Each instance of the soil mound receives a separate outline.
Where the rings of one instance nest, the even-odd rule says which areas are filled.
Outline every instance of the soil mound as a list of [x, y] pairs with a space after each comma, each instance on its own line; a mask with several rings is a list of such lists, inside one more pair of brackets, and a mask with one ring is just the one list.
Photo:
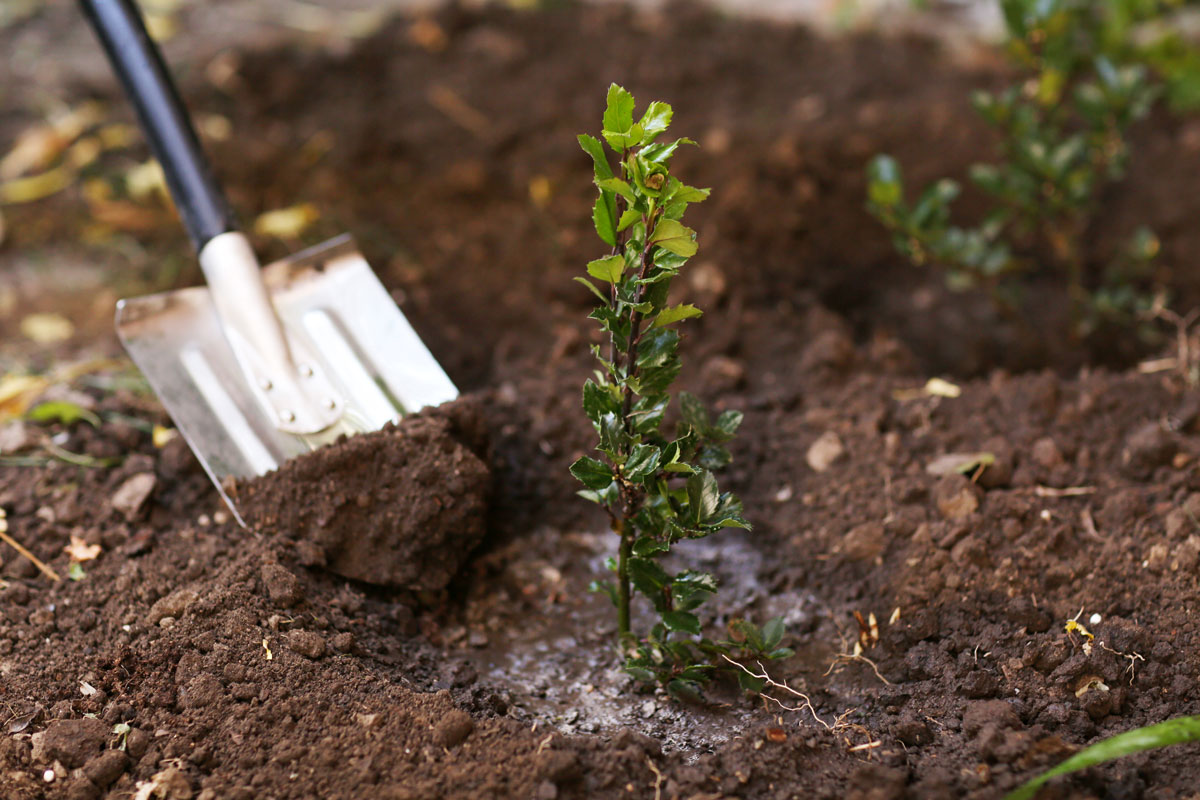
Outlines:
[[297, 540], [302, 557], [309, 566], [322, 566], [339, 575], [374, 584], [428, 591], [443, 589], [484, 534], [491, 474], [486, 463], [486, 435], [476, 403], [460, 400], [447, 406], [415, 414], [376, 432], [346, 438], [285, 463], [281, 468], [255, 480], [238, 482], [232, 495], [251, 528]]

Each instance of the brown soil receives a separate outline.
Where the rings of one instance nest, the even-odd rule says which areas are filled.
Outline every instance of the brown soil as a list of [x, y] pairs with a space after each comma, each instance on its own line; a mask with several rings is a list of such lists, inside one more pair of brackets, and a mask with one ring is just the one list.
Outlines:
[[230, 496], [252, 529], [295, 539], [302, 562], [358, 581], [419, 591], [437, 591], [445, 588], [483, 536], [490, 479], [486, 459], [486, 430], [478, 409], [469, 401], [462, 401], [407, 417], [400, 423], [366, 435], [342, 438], [257, 479], [236, 484]]
[[[1200, 577], [1200, 404], [1174, 375], [1075, 368], [1088, 354], [1046, 332], [1060, 330], [1051, 301], [1030, 311], [1032, 328], [1000, 322], [978, 298], [945, 295], [934, 278], [902, 267], [862, 208], [862, 163], [878, 148], [897, 153], [917, 181], [953, 171], [987, 151], [963, 91], [994, 74], [962, 72], [925, 42], [863, 38], [827, 43], [804, 32], [689, 12], [676, 19], [605, 8], [521, 13], [449, 10], [436, 17], [448, 44], [433, 54], [414, 44], [402, 23], [340, 56], [296, 51], [247, 54], [224, 93], [192, 83], [192, 103], [231, 113], [237, 130], [262, 132], [216, 150], [246, 213], [312, 198], [330, 213], [318, 233], [354, 229], [410, 318], [458, 384], [479, 398], [490, 447], [450, 445], [460, 466], [485, 460], [492, 479], [485, 539], [444, 591], [413, 594], [347, 580], [318, 565], [310, 540], [334, 563], [340, 550], [317, 525], [340, 490], [310, 480], [319, 511], [307, 517], [289, 494], [273, 513], [282, 537], [237, 529], [178, 440], [159, 451], [129, 418], [166, 422], [148, 399], [110, 386], [90, 389], [105, 424], [52, 430], [65, 448], [122, 463], [91, 470], [58, 462], [0, 466], [0, 498], [12, 535], [65, 576], [71, 536], [101, 547], [82, 580], [52, 583], [6, 546], [1, 552], [0, 696], [10, 731], [0, 741], [0, 797], [127, 797], [149, 780], [161, 797], [832, 798], [994, 798], [1081, 745], [1135, 726], [1200, 711], [1200, 641], [1194, 602]], [[573, 134], [596, 127], [604, 87], [612, 79], [676, 105], [678, 131], [697, 134], [705, 148], [680, 158], [680, 171], [715, 194], [696, 214], [703, 249], [679, 292], [709, 311], [689, 329], [683, 384], [716, 405], [747, 412], [726, 482], [741, 494], [756, 529], [680, 547], [679, 560], [714, 571], [725, 586], [704, 621], [715, 632], [735, 616], [785, 616], [796, 657], [776, 665], [777, 677], [811, 696], [812, 710], [787, 711], [716, 685], [707, 705], [685, 706], [634, 689], [615, 667], [612, 611], [585, 590], [613, 548], [598, 510], [577, 498], [566, 465], [592, 445], [577, 393], [589, 366], [588, 296], [569, 280], [594, 248], [587, 225], [588, 175]], [[1183, 224], [1196, 194], [1172, 189], [1198, 158], [1184, 124], [1158, 118], [1149, 125], [1128, 193], [1114, 195], [1094, 241], [1145, 221], [1161, 230], [1169, 264], [1187, 265], [1199, 250]], [[1056, 783], [1046, 797], [1188, 798], [1196, 791], [1196, 745], [1145, 754]], [[76, 234], [68, 197], [9, 216], [15, 243]], [[941, 455], [982, 450], [996, 461], [974, 479], [928, 472]], [[857, 661], [844, 658], [860, 633], [853, 614], [877, 616], [880, 636]], [[930, 368], [965, 375], [958, 398], [922, 392]], [[1193, 273], [1165, 273], [1181, 298], [1198, 299]], [[314, 164], [309, 140], [328, 130], [337, 145]], [[438, 439], [453, 427], [433, 414], [416, 424]], [[402, 497], [414, 484], [386, 479], [370, 491]], [[818, 472], [806, 456], [818, 439], [832, 461]], [[451, 92], [490, 123], [478, 126], [436, 86]], [[997, 363], [1048, 369], [1018, 375], [989, 369]], [[393, 431], [380, 459], [408, 447]], [[1063, 629], [1076, 616], [1096, 639]], [[165, 232], [152, 247], [178, 247], [181, 239]], [[129, 480], [151, 494], [130, 503]]]

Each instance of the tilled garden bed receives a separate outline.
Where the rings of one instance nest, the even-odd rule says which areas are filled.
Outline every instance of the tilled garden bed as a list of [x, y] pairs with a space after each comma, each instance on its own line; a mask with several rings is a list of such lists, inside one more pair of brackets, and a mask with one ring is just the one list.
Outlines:
[[[994, 798], [1094, 739], [1200, 709], [1195, 599], [1200, 568], [1200, 401], [1177, 374], [1129, 369], [1137, 347], [1086, 348], [1061, 336], [1060, 287], [1048, 282], [1026, 320], [993, 317], [984, 299], [946, 293], [937, 276], [904, 267], [863, 209], [863, 164], [878, 149], [897, 153], [917, 179], [953, 172], [989, 150], [964, 98], [967, 87], [996, 80], [984, 55], [969, 71], [924, 41], [857, 38], [828, 42], [803, 31], [688, 11], [674, 17], [604, 7], [529, 13], [447, 10], [434, 17], [442, 45], [400, 22], [345, 53], [236, 53], [235, 80], [185, 84], [192, 105], [228, 114], [241, 138], [214, 148], [237, 204], [249, 213], [308, 198], [328, 212], [311, 236], [352, 228], [403, 308], [481, 416], [456, 464], [491, 483], [484, 539], [444, 591], [392, 591], [346, 579], [289, 526], [318, 495], [284, 490], [256, 533], [237, 528], [179, 438], [160, 447], [131, 419], [168, 424], [149, 397], [112, 382], [86, 387], [104, 424], [50, 427], [62, 449], [120, 463], [93, 469], [53, 460], [0, 467], [0, 499], [11, 535], [63, 578], [55, 583], [7, 546], [1, 552], [0, 702], [9, 727], [0, 740], [0, 796], [196, 798], [556, 798]], [[590, 128], [610, 79], [675, 105], [675, 128], [703, 145], [679, 159], [690, 183], [714, 188], [694, 222], [704, 247], [679, 289], [709, 312], [689, 330], [683, 382], [713, 405], [747, 413], [725, 482], [741, 495], [754, 528], [680, 546], [677, 558], [715, 573], [724, 587], [703, 622], [717, 632], [732, 618], [784, 616], [795, 657], [771, 665], [772, 675], [812, 701], [796, 711], [718, 683], [694, 706], [639, 690], [618, 668], [613, 611], [587, 588], [614, 547], [601, 513], [575, 496], [567, 465], [592, 446], [578, 391], [589, 367], [588, 294], [570, 280], [590, 256], [590, 173], [573, 135]], [[1165, 277], [1183, 308], [1196, 299], [1193, 195], [1171, 187], [1199, 159], [1185, 121], [1151, 120], [1130, 182], [1098, 222], [1097, 245], [1145, 221], [1163, 236]], [[1195, 793], [1197, 747], [1190, 745], [1133, 757], [1058, 783], [1045, 796], [1189, 798]], [[69, 195], [9, 214], [10, 248], [76, 235], [84, 215]], [[100, 549], [69, 580], [67, 547]], [[164, 231], [149, 245], [164, 252], [182, 243]], [[773, 691], [791, 709], [805, 701]]]

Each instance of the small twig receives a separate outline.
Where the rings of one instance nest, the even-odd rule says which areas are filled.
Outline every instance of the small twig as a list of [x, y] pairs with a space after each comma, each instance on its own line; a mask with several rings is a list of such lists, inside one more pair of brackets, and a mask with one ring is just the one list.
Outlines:
[[654, 795], [655, 800], [661, 800], [661, 785], [664, 779], [663, 774], [649, 757], [647, 757], [647, 763], [650, 769], [655, 774]]
[[730, 658], [724, 654], [720, 654], [724, 660], [745, 672], [752, 677], [764, 681], [767, 685], [792, 695], [803, 701], [802, 705], [795, 707], [788, 706], [779, 699], [765, 693], [761, 693], [763, 697], [775, 703], [783, 710], [795, 712], [808, 711], [817, 722], [828, 730], [834, 730], [838, 723], [836, 720], [833, 726], [826, 722], [818, 715], [813, 706], [811, 700], [807, 695], [792, 688], [785, 683], [777, 682], [769, 676], [762, 664], [757, 662], [762, 674], [756, 674], [740, 663]]
[[7, 534], [8, 526], [6, 512], [0, 507], [0, 539], [15, 549], [18, 553], [26, 558], [32, 563], [45, 575], [54, 582], [58, 582], [62, 579], [54, 570], [39, 559], [35, 555], [14, 539]]
[[1083, 486], [1060, 488], [1055, 488], [1038, 485], [1034, 489], [1035, 496], [1046, 498], [1055, 498], [1084, 496], [1093, 494], [1098, 490], [1093, 486]]

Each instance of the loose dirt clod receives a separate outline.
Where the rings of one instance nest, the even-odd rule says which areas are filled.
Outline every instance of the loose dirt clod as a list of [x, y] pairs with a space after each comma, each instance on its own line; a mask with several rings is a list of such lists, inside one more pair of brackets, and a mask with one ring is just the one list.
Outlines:
[[99, 720], [91, 717], [83, 717], [78, 719], [54, 720], [48, 726], [41, 741], [41, 749], [47, 762], [60, 761], [69, 768], [81, 767], [102, 749], [109, 735], [109, 727]]
[[433, 735], [434, 742], [437, 746], [447, 748], [454, 747], [466, 739], [474, 731], [474, 723], [470, 716], [461, 710], [454, 710], [447, 713], [443, 719], [436, 725]]
[[[252, 527], [318, 546], [327, 569], [346, 577], [376, 584], [432, 591], [443, 589], [484, 534], [490, 472], [483, 457], [486, 451], [478, 409], [471, 400], [464, 400], [412, 415], [377, 432], [346, 438], [284, 464], [278, 471], [235, 485], [234, 498]], [[280, 568], [264, 568], [263, 576], [273, 600], [286, 605], [299, 601], [279, 573]]]

